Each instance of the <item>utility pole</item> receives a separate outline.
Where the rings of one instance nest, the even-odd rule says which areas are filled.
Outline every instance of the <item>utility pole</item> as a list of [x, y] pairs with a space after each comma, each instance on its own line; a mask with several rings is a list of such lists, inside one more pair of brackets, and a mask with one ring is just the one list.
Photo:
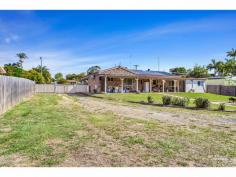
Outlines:
[[41, 76], [42, 74], [42, 57], [40, 57], [41, 63]]
[[135, 66], [134, 64], [135, 70], [137, 70], [139, 65], [136, 64]]
[[157, 58], [158, 62], [158, 71], [160, 71], [160, 62], [159, 57]]

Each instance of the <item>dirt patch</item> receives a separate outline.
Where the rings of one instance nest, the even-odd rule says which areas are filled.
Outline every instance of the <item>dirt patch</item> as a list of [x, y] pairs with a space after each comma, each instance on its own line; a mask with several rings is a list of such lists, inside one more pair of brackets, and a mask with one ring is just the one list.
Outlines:
[[4, 128], [0, 128], [0, 132], [4, 133], [8, 133], [12, 131], [13, 130], [9, 127], [2, 127]]
[[34, 166], [36, 165], [25, 156], [19, 153], [14, 153], [14, 154], [6, 156], [1, 156], [0, 159], [0, 166], [4, 166], [19, 167], [25, 167]]
[[50, 139], [48, 140], [47, 140], [46, 144], [50, 146], [55, 146], [59, 145], [63, 143], [63, 140], [59, 139]]

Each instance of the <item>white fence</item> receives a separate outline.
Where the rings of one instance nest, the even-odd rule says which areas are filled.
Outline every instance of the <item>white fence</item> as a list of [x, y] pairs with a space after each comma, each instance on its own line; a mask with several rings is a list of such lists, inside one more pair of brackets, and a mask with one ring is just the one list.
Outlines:
[[87, 85], [71, 85], [55, 84], [36, 84], [36, 87], [35, 92], [38, 93], [88, 93], [89, 91], [89, 86]]
[[27, 79], [14, 77], [6, 76], [0, 76], [0, 113], [2, 113], [6, 111], [10, 108], [12, 107], [23, 100], [23, 98], [28, 97], [34, 94], [35, 92], [35, 83], [32, 81]]

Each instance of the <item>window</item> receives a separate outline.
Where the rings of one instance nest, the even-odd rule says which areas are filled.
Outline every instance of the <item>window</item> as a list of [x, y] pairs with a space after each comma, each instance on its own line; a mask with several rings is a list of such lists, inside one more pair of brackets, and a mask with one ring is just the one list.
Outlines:
[[198, 81], [198, 86], [204, 85], [202, 83], [202, 81]]
[[154, 81], [153, 79], [153, 84], [156, 85], [157, 84], [155, 79]]
[[102, 79], [102, 77], [99, 77], [100, 82]]

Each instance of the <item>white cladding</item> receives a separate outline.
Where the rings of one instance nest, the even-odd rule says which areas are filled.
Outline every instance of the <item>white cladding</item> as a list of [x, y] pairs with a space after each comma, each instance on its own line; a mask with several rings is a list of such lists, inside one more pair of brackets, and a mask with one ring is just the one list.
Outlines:
[[206, 92], [206, 87], [205, 80], [186, 80], [185, 83], [185, 90], [186, 92], [190, 92], [192, 91], [198, 93], [202, 93]]

